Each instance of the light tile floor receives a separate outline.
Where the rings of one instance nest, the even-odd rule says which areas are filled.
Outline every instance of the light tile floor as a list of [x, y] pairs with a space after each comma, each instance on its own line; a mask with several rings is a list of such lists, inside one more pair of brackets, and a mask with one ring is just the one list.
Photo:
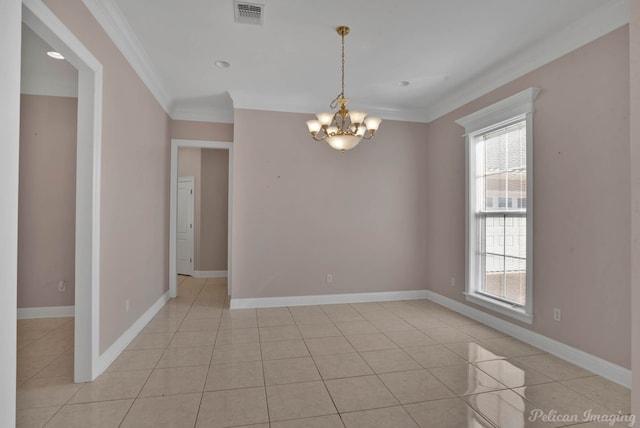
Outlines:
[[[199, 279], [179, 277], [179, 295], [164, 307], [101, 377], [91, 383], [73, 385], [73, 320], [68, 318], [18, 321], [18, 362], [17, 411], [19, 427], [186, 427], [320, 428], [487, 427], [547, 427], [573, 425], [585, 428], [612, 425], [583, 424], [584, 412], [618, 418], [629, 412], [630, 391], [593, 374], [426, 300], [263, 309], [228, 310], [225, 279]], [[575, 420], [550, 422], [529, 419], [536, 411]], [[613, 426], [630, 426], [629, 420]]]

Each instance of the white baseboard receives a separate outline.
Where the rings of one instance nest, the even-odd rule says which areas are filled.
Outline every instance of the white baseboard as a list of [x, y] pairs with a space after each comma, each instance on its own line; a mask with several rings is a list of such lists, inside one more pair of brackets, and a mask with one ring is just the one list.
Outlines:
[[228, 271], [194, 271], [192, 276], [195, 278], [210, 278], [227, 277], [228, 275]]
[[230, 304], [231, 309], [297, 306], [328, 304], [373, 302], [424, 299], [428, 299], [432, 301], [538, 348], [628, 388], [631, 388], [631, 371], [623, 367], [550, 338], [513, 324], [487, 313], [428, 290], [413, 290], [409, 291], [321, 295], [231, 299]]
[[436, 293], [426, 290], [426, 298], [432, 301], [513, 337], [572, 363], [623, 386], [631, 389], [631, 370], [625, 368], [583, 351], [511, 323], [482, 311]]
[[75, 306], [54, 306], [52, 307], [44, 307], [22, 308], [17, 308], [17, 319], [27, 319], [46, 318], [69, 317], [75, 317]]
[[110, 365], [142, 330], [166, 303], [169, 299], [169, 292], [167, 291], [137, 320], [102, 354], [99, 357], [97, 371], [97, 375], [102, 374]]
[[249, 298], [231, 299], [230, 304], [230, 309], [253, 308], [260, 308], [313, 305], [330, 304], [375, 302], [406, 300], [427, 299], [428, 295], [426, 290], [409, 290], [407, 291], [383, 292], [321, 295], [301, 296], [272, 297], [262, 298]]

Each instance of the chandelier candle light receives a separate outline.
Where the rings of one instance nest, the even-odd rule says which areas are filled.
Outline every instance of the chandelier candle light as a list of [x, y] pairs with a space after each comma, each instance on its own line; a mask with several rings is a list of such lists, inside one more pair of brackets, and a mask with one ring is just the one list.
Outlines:
[[374, 136], [381, 122], [381, 118], [371, 117], [366, 117], [366, 113], [361, 111], [350, 111], [345, 107], [349, 100], [344, 96], [344, 39], [350, 30], [348, 26], [339, 26], [336, 30], [341, 37], [342, 41], [341, 45], [342, 49], [341, 76], [341, 91], [338, 95], [330, 104], [330, 109], [335, 109], [340, 106], [339, 110], [335, 113], [325, 112], [316, 114], [317, 120], [309, 120], [306, 123], [310, 132], [315, 141], [325, 141], [333, 148], [342, 152], [352, 149], [357, 146], [363, 138], [369, 140]]

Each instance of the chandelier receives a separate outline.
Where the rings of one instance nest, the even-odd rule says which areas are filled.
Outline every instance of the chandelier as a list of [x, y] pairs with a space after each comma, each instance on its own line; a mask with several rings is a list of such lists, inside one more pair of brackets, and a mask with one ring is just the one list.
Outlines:
[[326, 112], [316, 114], [317, 119], [307, 121], [306, 124], [314, 140], [319, 141], [325, 141], [333, 148], [342, 152], [352, 149], [357, 146], [363, 138], [369, 140], [373, 137], [381, 122], [381, 118], [371, 117], [366, 117], [366, 113], [361, 111], [350, 111], [345, 107], [349, 100], [344, 96], [344, 38], [350, 32], [350, 28], [346, 26], [339, 26], [336, 30], [341, 37], [342, 56], [341, 71], [341, 91], [337, 96], [330, 104], [331, 110], [335, 109], [339, 106], [339, 110], [334, 113]]

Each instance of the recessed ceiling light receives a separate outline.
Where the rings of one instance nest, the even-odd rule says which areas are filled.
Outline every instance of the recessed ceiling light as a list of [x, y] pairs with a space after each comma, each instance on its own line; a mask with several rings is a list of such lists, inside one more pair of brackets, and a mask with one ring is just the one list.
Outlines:
[[399, 81], [398, 83], [397, 81], [397, 86], [402, 87], [409, 86], [410, 84], [410, 82], [408, 81]]
[[58, 52], [54, 51], [48, 51], [47, 54], [50, 57], [61, 60], [64, 59], [64, 56]]
[[218, 60], [214, 63], [216, 67], [224, 69], [225, 68], [229, 68], [231, 64], [229, 62], [220, 60]]

